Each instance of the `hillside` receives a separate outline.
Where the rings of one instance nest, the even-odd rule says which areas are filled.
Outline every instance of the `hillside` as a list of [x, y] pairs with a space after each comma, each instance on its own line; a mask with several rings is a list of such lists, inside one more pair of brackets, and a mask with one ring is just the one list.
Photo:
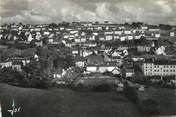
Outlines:
[[98, 93], [100, 92], [76, 92], [69, 89], [55, 89], [55, 88], [47, 90], [33, 89], [18, 88], [18, 87], [11, 86], [4, 84], [0, 84], [0, 98], [2, 106], [3, 116], [4, 117], [10, 117], [10, 114], [6, 112], [8, 111], [6, 110], [11, 109], [12, 101], [14, 99], [17, 107], [19, 106], [21, 107], [21, 111], [19, 113], [15, 113], [15, 117], [69, 117], [143, 117], [137, 109], [135, 105], [130, 102], [121, 94], [110, 92]]

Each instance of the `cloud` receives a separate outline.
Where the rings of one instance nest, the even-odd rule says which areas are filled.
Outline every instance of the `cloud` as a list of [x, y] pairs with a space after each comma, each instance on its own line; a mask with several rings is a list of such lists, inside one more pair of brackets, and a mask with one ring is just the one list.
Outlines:
[[28, 10], [29, 8], [28, 1], [26, 0], [1, 0], [1, 7], [4, 9], [17, 10]]
[[127, 22], [140, 21], [148, 23], [157, 23], [155, 24], [163, 23], [176, 24], [176, 0], [120, 0], [36, 0], [1, 0], [0, 7], [0, 16], [1, 22], [6, 22], [21, 21], [29, 23], [47, 23], [65, 21], [103, 21], [107, 20], [113, 22], [120, 23]]

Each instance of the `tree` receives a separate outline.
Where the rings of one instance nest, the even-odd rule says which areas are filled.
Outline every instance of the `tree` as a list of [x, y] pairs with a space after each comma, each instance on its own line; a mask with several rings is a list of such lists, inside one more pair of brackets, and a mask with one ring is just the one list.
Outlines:
[[24, 72], [25, 71], [28, 78], [33, 79], [31, 78], [38, 79], [42, 79], [42, 75], [43, 76], [41, 72], [41, 66], [39, 62], [37, 61], [32, 61], [24, 67], [23, 68]]
[[130, 100], [135, 103], [138, 103], [139, 100], [137, 92], [137, 89], [133, 87], [131, 87], [126, 84], [124, 88], [124, 95]]
[[55, 23], [51, 23], [50, 25], [49, 23], [49, 28], [57, 28], [59, 26]]
[[14, 48], [10, 48], [8, 49], [4, 51], [3, 51], [2, 55], [2, 59], [5, 60], [9, 58], [15, 57], [19, 57], [21, 54], [20, 50]]
[[25, 87], [29, 87], [29, 80], [25, 78], [25, 76], [23, 72], [18, 72], [14, 70], [13, 70], [10, 68], [3, 68], [5, 69], [1, 69], [0, 72], [0, 82], [8, 83], [8, 84], [21, 86]]
[[34, 48], [29, 48], [24, 50], [23, 49], [21, 56], [26, 58], [27, 56], [27, 58], [30, 57], [34, 56], [36, 51], [36, 49]]
[[43, 47], [38, 47], [37, 50], [37, 55], [41, 57], [42, 58], [47, 59], [49, 55], [49, 51], [47, 46], [41, 46]]
[[112, 88], [107, 84], [100, 84], [102, 85], [94, 86], [92, 89], [93, 91], [98, 92], [107, 92], [112, 90]]
[[138, 28], [142, 25], [144, 24], [141, 22], [132, 22], [131, 26], [134, 28]]
[[172, 28], [172, 26], [163, 24], [159, 24], [159, 28], [163, 30], [171, 30]]
[[30, 81], [30, 87], [41, 88], [48, 88], [50, 85], [50, 80], [48, 74], [46, 74], [43, 70], [41, 65], [39, 61], [33, 61], [22, 69], [25, 71], [26, 75], [26, 76]]
[[19, 25], [23, 25], [21, 21], [19, 24]]
[[54, 68], [58, 69], [56, 68], [61, 68], [66, 69], [72, 66], [74, 66], [74, 61], [72, 56], [67, 56], [65, 57], [59, 57], [53, 61], [54, 67]]
[[35, 42], [35, 40], [32, 40], [29, 45], [30, 48], [32, 48], [36, 47]]

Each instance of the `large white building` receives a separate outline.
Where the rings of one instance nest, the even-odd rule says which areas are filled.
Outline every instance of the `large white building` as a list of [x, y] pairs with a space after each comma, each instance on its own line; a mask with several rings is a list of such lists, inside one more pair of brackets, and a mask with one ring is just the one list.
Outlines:
[[142, 66], [142, 69], [145, 76], [176, 76], [176, 60], [168, 60], [170, 61], [166, 60], [157, 60], [151, 59], [149, 60], [145, 60]]

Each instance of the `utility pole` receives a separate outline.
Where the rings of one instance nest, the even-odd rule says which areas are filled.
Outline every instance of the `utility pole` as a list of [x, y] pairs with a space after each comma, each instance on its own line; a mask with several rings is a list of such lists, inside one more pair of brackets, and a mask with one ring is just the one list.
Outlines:
[[174, 86], [175, 90], [174, 88], [175, 92], [175, 96], [176, 94], [176, 74], [175, 76]]
[[0, 102], [0, 117], [2, 117], [2, 111], [1, 104], [1, 100]]

